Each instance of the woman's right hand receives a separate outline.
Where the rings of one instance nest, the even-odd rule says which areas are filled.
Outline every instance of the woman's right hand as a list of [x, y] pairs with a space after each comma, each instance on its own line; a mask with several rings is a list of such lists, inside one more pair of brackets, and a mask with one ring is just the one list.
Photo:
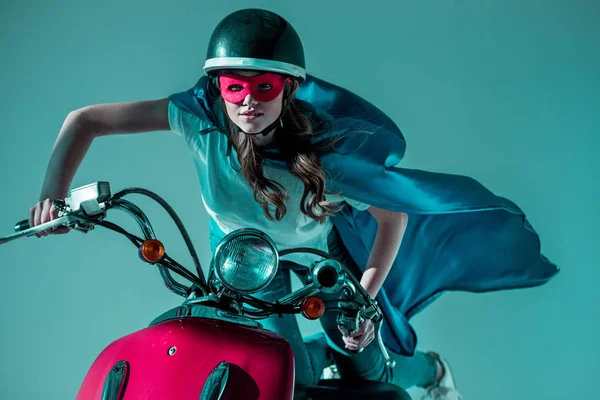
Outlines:
[[[28, 219], [30, 227], [34, 227], [44, 223], [49, 222], [58, 218], [58, 211], [55, 207], [52, 199], [48, 198], [44, 200], [40, 201], [30, 208]], [[50, 234], [64, 234], [69, 232], [72, 228], [64, 227], [59, 227], [52, 229], [48, 229], [35, 234], [38, 238], [42, 236], [46, 236]]]

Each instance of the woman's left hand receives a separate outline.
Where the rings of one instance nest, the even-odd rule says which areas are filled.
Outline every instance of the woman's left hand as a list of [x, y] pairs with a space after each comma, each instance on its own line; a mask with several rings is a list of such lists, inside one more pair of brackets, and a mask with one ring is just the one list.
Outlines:
[[360, 326], [356, 333], [350, 334], [346, 331], [338, 327], [338, 329], [342, 332], [345, 345], [347, 350], [357, 351], [365, 347], [373, 341], [374, 337], [374, 327], [373, 323], [369, 320], [365, 320]]

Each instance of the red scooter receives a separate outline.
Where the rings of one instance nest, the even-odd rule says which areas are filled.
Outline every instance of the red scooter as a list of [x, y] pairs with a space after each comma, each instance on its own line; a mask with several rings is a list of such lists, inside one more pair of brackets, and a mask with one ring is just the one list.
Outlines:
[[[173, 315], [156, 319], [147, 327], [118, 339], [106, 347], [92, 364], [78, 392], [77, 400], [139, 400], [144, 399], [185, 400], [227, 400], [358, 399], [405, 400], [411, 398], [405, 391], [391, 384], [376, 382], [347, 383], [340, 379], [322, 379], [317, 386], [294, 386], [294, 357], [291, 347], [281, 336], [262, 328], [260, 320], [275, 315], [300, 313], [308, 319], [317, 319], [325, 312], [338, 312], [338, 324], [349, 331], [354, 331], [367, 318], [375, 324], [379, 348], [391, 369], [393, 364], [383, 344], [380, 333], [382, 314], [380, 309], [343, 265], [325, 253], [313, 249], [301, 248], [278, 251], [273, 241], [266, 234], [254, 229], [243, 229], [232, 232], [220, 242], [212, 258], [207, 280], [203, 273], [194, 247], [180, 219], [166, 201], [151, 191], [138, 188], [127, 189], [112, 195], [108, 182], [98, 182], [72, 190], [68, 198], [53, 202], [60, 213], [58, 219], [30, 228], [26, 219], [15, 226], [16, 233], [0, 238], [0, 244], [63, 226], [86, 233], [98, 226], [120, 233], [133, 243], [143, 261], [156, 266], [167, 288], [185, 299]], [[139, 207], [123, 197], [132, 194], [146, 195], [159, 203], [175, 222], [188, 248], [195, 265], [196, 275], [166, 253], [163, 244], [157, 239], [149, 220]], [[277, 270], [279, 258], [294, 252], [308, 252], [323, 258], [310, 266], [308, 284], [272, 304], [251, 296], [271, 282]], [[125, 211], [135, 219], [141, 230], [143, 239], [106, 220], [107, 212], [113, 209]], [[315, 295], [341, 292], [341, 299], [331, 306]], [[173, 272], [191, 283], [185, 285], [174, 279]]]

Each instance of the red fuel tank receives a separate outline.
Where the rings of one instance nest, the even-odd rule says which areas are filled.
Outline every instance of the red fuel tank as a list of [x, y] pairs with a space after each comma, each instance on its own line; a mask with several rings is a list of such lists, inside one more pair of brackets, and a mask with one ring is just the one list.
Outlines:
[[[222, 362], [226, 362], [227, 374], [225, 389], [220, 400], [287, 400], [292, 398], [294, 382], [294, 368], [293, 353], [289, 344], [280, 335], [258, 328], [239, 325], [232, 322], [194, 317], [185, 317], [164, 321], [121, 338], [112, 343], [98, 356], [85, 378], [76, 400], [102, 400], [104, 391], [120, 392], [118, 400], [199, 400], [207, 378]], [[108, 378], [111, 373], [117, 378], [110, 383]], [[124, 379], [119, 380], [121, 374]]]

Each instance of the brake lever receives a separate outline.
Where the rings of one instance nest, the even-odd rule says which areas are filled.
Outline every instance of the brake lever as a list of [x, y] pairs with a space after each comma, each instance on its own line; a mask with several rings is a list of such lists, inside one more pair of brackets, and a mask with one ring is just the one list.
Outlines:
[[348, 332], [350, 335], [358, 331], [359, 327], [364, 321], [359, 310], [355, 310], [354, 315], [348, 316], [349, 315], [339, 314], [337, 317], [337, 324], [340, 329]]
[[[383, 341], [381, 331], [383, 324], [383, 315], [376, 301], [371, 299], [367, 305], [355, 310], [355, 315], [350, 316], [342, 314], [338, 315], [337, 319], [338, 325], [341, 329], [348, 331], [351, 334], [357, 332], [361, 324], [368, 320], [372, 321], [375, 332], [375, 339], [381, 353], [388, 368], [393, 369], [397, 363], [390, 357]], [[352, 350], [346, 349], [347, 352], [351, 354], [360, 354], [364, 349], [364, 347], [357, 350]]]
[[70, 227], [82, 231], [84, 233], [94, 228], [93, 224], [75, 215], [72, 214], [63, 216], [43, 224], [38, 225], [32, 228], [29, 228], [0, 238], [0, 245], [10, 241], [18, 239], [22, 237], [27, 237], [46, 230], [51, 229], [51, 230], [62, 226]]
[[[353, 334], [357, 332], [362, 324], [365, 322], [365, 318], [363, 316], [361, 311], [362, 307], [360, 309], [356, 309], [349, 313], [343, 314], [339, 314], [337, 317], [337, 324], [339, 329], [347, 332], [348, 336]], [[358, 350], [354, 350], [346, 349], [347, 352], [351, 354], [357, 354], [362, 352], [365, 348], [361, 348]], [[347, 335], [343, 334], [346, 338]]]

